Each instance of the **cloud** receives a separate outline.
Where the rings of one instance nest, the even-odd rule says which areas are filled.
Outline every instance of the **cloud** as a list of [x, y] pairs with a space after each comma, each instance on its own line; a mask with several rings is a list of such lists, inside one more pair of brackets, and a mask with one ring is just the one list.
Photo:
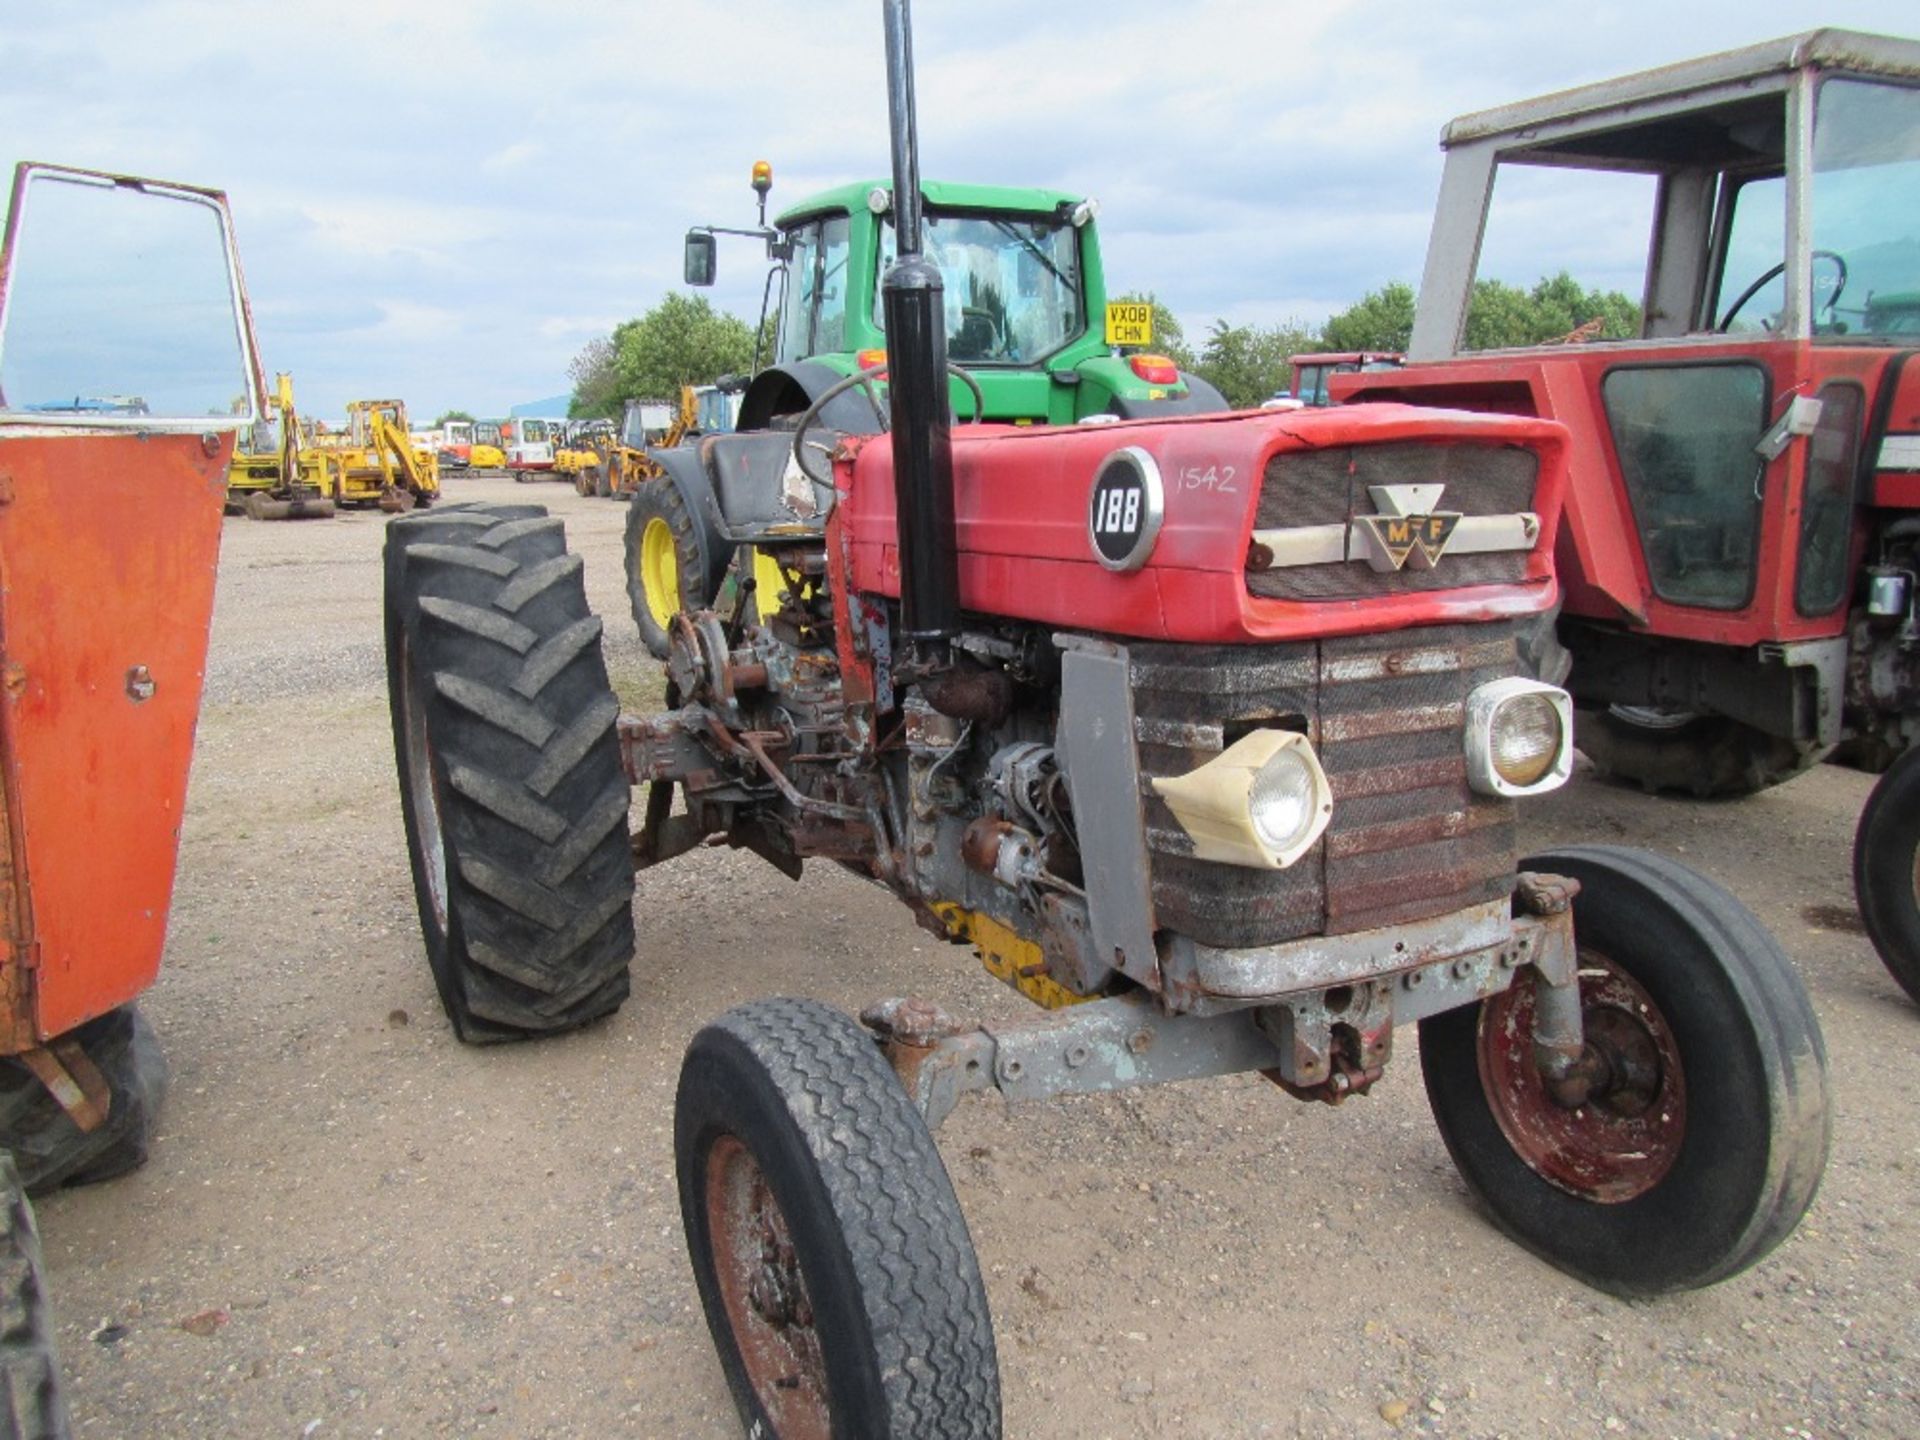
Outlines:
[[[885, 86], [879, 19], [871, 0], [730, 0], [700, 6], [654, 0], [582, 0], [540, 15], [507, 0], [421, 0], [383, 8], [288, 0], [266, 13], [246, 0], [95, 0], [88, 7], [16, 5], [0, 10], [0, 46], [10, 61], [0, 127], [25, 156], [217, 184], [231, 193], [267, 368], [295, 370], [304, 406], [326, 415], [365, 393], [401, 393], [424, 415], [455, 406], [487, 414], [564, 388], [566, 364], [586, 341], [680, 286], [680, 236], [693, 223], [750, 226], [757, 213], [746, 175], [753, 159], [773, 161], [775, 212], [818, 187], [887, 173]], [[1393, 278], [1417, 282], [1439, 175], [1438, 131], [1452, 115], [1807, 27], [1804, 7], [1784, 0], [1690, 5], [1612, 0], [1574, 9], [1479, 0], [1323, 0], [1313, 5], [1254, 0], [973, 1], [917, 7], [920, 135], [928, 176], [1050, 186], [1098, 195], [1109, 280], [1115, 289], [1155, 289], [1197, 336], [1213, 321], [1315, 320]], [[1522, 196], [1487, 258], [1524, 281], [1548, 258], [1611, 283], [1641, 221], [1631, 204], [1547, 194]], [[760, 311], [766, 260], [751, 240], [724, 239], [714, 302], [750, 320]], [[1820, 21], [1894, 33], [1911, 28], [1911, 0], [1828, 0]]]

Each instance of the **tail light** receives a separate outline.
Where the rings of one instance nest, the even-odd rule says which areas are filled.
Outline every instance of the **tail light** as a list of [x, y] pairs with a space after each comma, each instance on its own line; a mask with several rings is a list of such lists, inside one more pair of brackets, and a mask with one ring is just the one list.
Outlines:
[[887, 363], [887, 352], [884, 348], [860, 350], [856, 355], [856, 363], [862, 371], [871, 371], [884, 369]]
[[1132, 371], [1142, 380], [1152, 385], [1174, 385], [1179, 383], [1179, 374], [1174, 362], [1166, 356], [1151, 354], [1136, 354], [1129, 358]]

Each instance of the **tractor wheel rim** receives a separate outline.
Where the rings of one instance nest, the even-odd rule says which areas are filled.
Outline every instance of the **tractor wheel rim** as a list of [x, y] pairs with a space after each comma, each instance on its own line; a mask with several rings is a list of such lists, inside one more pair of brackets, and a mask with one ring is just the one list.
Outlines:
[[730, 1329], [755, 1396], [781, 1440], [827, 1440], [832, 1430], [825, 1369], [813, 1306], [784, 1215], [755, 1159], [738, 1138], [724, 1134], [713, 1144], [706, 1161], [705, 1205], [716, 1276]]
[[1534, 1054], [1534, 984], [1523, 979], [1482, 1005], [1477, 1044], [1480, 1079], [1497, 1124], [1519, 1158], [1550, 1184], [1577, 1197], [1602, 1204], [1625, 1203], [1647, 1193], [1663, 1180], [1680, 1155], [1686, 1131], [1687, 1105], [1685, 1075], [1674, 1031], [1645, 989], [1607, 957], [1582, 948], [1579, 959], [1579, 979], [1585, 1040], [1606, 1062], [1606, 1077], [1586, 1103], [1568, 1109], [1550, 1095]]
[[641, 570], [646, 603], [650, 614], [662, 630], [666, 629], [679, 609], [679, 595], [677, 551], [671, 528], [662, 518], [650, 517], [644, 526], [641, 543]]
[[410, 645], [403, 637], [399, 660], [402, 688], [402, 710], [407, 752], [407, 780], [412, 799], [416, 829], [425, 861], [424, 870], [429, 902], [441, 933], [445, 933], [449, 919], [448, 874], [443, 824], [433, 776], [432, 748], [427, 731], [424, 696], [412, 662]]

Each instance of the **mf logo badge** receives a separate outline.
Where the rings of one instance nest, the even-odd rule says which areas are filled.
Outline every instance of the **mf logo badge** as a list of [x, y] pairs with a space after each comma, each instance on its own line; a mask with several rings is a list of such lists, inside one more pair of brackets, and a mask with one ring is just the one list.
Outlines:
[[1380, 513], [1359, 517], [1367, 549], [1366, 559], [1376, 572], [1397, 572], [1410, 562], [1415, 570], [1432, 569], [1443, 554], [1462, 515], [1457, 512], [1440, 512], [1436, 508], [1446, 487], [1439, 484], [1369, 486], [1369, 491]]
[[1089, 498], [1088, 533], [1097, 560], [1109, 570], [1123, 572], [1138, 569], [1147, 561], [1163, 519], [1164, 492], [1160, 471], [1152, 455], [1139, 446], [1128, 446], [1108, 454], [1097, 470]]

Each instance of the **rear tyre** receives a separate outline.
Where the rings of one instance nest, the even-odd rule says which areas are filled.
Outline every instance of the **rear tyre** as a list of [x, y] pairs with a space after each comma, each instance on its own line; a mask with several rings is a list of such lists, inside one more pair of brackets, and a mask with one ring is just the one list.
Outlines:
[[1605, 1291], [1643, 1296], [1710, 1285], [1753, 1265], [1791, 1232], [1811, 1202], [1825, 1164], [1830, 1126], [1823, 1041], [1809, 1001], [1788, 959], [1748, 910], [1719, 887], [1663, 857], [1616, 847], [1580, 847], [1524, 860], [1523, 868], [1572, 877], [1583, 886], [1574, 907], [1586, 1039], [1608, 1061], [1608, 1080], [1585, 1105], [1569, 1111], [1547, 1096], [1532, 1057], [1533, 983], [1526, 977], [1497, 997], [1420, 1021], [1420, 1053], [1430, 1106], [1459, 1173], [1502, 1229], [1541, 1258]]
[[1888, 970], [1914, 1000], [1920, 1001], [1920, 748], [1909, 749], [1877, 782], [1858, 821], [1853, 854], [1855, 896], [1867, 931]]
[[702, 585], [706, 571], [698, 525], [673, 482], [657, 478], [643, 481], [631, 496], [625, 535], [625, 558], [630, 606], [644, 645], [655, 658], [666, 659], [673, 616], [680, 612], [708, 608], [715, 586]]
[[11, 1158], [0, 1152], [0, 1201], [5, 1207], [4, 1235], [0, 1235], [0, 1440], [66, 1440], [70, 1427], [53, 1340], [53, 1322], [37, 1225], [18, 1172]]
[[1603, 775], [1640, 786], [1650, 794], [1673, 790], [1703, 799], [1756, 793], [1800, 774], [1821, 759], [1820, 748], [1803, 746], [1723, 716], [1658, 711], [1637, 707], [1615, 706], [1605, 708], [1579, 711], [1576, 742]]
[[931, 1135], [869, 1034], [846, 1015], [814, 1001], [776, 998], [740, 1006], [698, 1032], [685, 1057], [676, 1100], [675, 1151], [683, 1222], [698, 1288], [722, 1367], [749, 1434], [795, 1440], [836, 1436], [986, 1439], [1002, 1433], [997, 1362], [985, 1292], [965, 1221]]
[[129, 1173], [146, 1162], [169, 1080], [169, 1067], [154, 1031], [131, 1003], [81, 1025], [65, 1036], [77, 1042], [105, 1080], [111, 1100], [106, 1120], [92, 1131], [81, 1131], [36, 1075], [18, 1060], [0, 1061], [0, 1146], [11, 1152], [23, 1184], [30, 1194], [41, 1195], [61, 1187], [97, 1183]]
[[458, 1037], [479, 1043], [559, 1033], [610, 1014], [627, 997], [633, 943], [632, 864], [628, 841], [629, 792], [614, 733], [618, 710], [600, 650], [601, 622], [587, 611], [580, 558], [568, 553], [562, 522], [533, 505], [460, 505], [389, 525], [386, 546], [386, 627], [390, 701], [403, 812], [423, 933], [436, 986]]

